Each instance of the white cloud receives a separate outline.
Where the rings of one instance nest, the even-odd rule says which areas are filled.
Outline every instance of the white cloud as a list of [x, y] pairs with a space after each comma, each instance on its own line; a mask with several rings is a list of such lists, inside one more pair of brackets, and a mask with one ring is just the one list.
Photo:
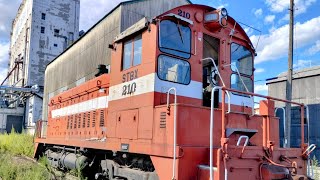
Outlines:
[[222, 4], [217, 7], [217, 9], [225, 8], [229, 6], [229, 4], [227, 3], [223, 4]]
[[320, 40], [317, 40], [315, 44], [310, 48], [307, 50], [309, 55], [313, 55], [319, 52], [320, 52]]
[[124, 0], [111, 0], [113, 1], [107, 0], [109, 1], [103, 0], [93, 0], [95, 1], [89, 0], [81, 0], [80, 5], [80, 30], [84, 30], [86, 31], [89, 29], [96, 23], [104, 16], [108, 13], [121, 2], [126, 1]]
[[260, 73], [265, 72], [265, 69], [261, 68], [257, 68], [257, 70], [256, 68], [254, 72], [256, 73]]
[[261, 9], [262, 8], [258, 9], [254, 11], [254, 15], [257, 17], [261, 16], [263, 14], [263, 10]]
[[11, 1], [5, 0], [0, 0], [0, 13], [1, 11], [0, 20], [0, 41], [8, 41], [9, 39], [11, 27], [12, 22], [17, 12], [19, 6], [21, 2], [21, 0], [9, 0]]
[[268, 90], [268, 86], [265, 84], [258, 84], [260, 85], [255, 85], [254, 90], [255, 93], [261, 92], [259, 93], [263, 92], [267, 92]]
[[301, 69], [309, 67], [313, 66], [312, 65], [312, 61], [310, 60], [298, 60], [298, 62], [294, 64], [293, 63], [293, 68], [296, 69]]
[[[290, 5], [290, 1], [288, 0], [266, 0], [265, 2], [268, 6], [270, 10], [270, 11], [275, 12], [281, 12], [286, 11], [289, 9]], [[295, 0], [295, 13], [296, 15], [301, 14], [306, 12], [307, 8], [311, 6], [312, 4], [316, 2], [316, 0]]]
[[[289, 37], [288, 39], [289, 29], [289, 25], [287, 24], [279, 28], [271, 30], [268, 34], [261, 35], [259, 42], [259, 45], [257, 49], [257, 53], [258, 55], [255, 61], [256, 64], [266, 61], [275, 60], [287, 56]], [[295, 39], [295, 47], [300, 48], [310, 45], [314, 42], [320, 39], [320, 16], [303, 23], [297, 22], [295, 25], [296, 34]], [[250, 38], [255, 45], [259, 37], [258, 35], [254, 35], [250, 37]]]
[[264, 20], [266, 24], [267, 23], [273, 23], [275, 18], [275, 15], [270, 15], [266, 16]]
[[9, 48], [9, 43], [0, 43], [0, 83], [2, 82], [7, 74], [8, 70], [7, 71], [8, 65], [7, 67], [8, 63], [9, 55], [8, 56]]

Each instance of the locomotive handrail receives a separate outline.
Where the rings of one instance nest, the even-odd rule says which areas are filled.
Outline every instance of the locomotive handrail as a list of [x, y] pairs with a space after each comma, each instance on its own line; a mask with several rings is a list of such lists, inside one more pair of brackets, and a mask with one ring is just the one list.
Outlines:
[[[282, 109], [283, 111], [283, 124], [284, 134], [286, 134], [286, 126], [285, 121], [286, 117], [285, 119], [286, 115], [286, 113], [284, 107], [280, 107], [280, 108], [277, 107], [275, 110], [275, 115], [276, 117], [276, 112], [279, 110], [277, 109]], [[287, 147], [287, 140], [285, 136], [284, 137], [284, 147]]]
[[174, 144], [173, 149], [173, 159], [172, 180], [175, 180], [176, 158], [176, 136], [177, 132], [176, 127], [176, 115], [177, 109], [176, 111], [177, 101], [177, 95], [176, 91], [177, 92], [175, 87], [173, 87], [169, 89], [167, 93], [167, 108], [169, 108], [169, 103], [170, 99], [169, 96], [171, 91], [174, 91], [174, 135], [173, 142], [174, 140], [173, 146]]
[[249, 141], [249, 137], [247, 136], [240, 136], [237, 142], [237, 146], [239, 146], [241, 142], [242, 139], [245, 139], [244, 147], [245, 145], [246, 147]]
[[[210, 162], [209, 164], [210, 168], [209, 172], [210, 170], [210, 180], [213, 180], [213, 129], [214, 125], [213, 122], [214, 124], [213, 118], [214, 120], [214, 92], [219, 89], [221, 90], [223, 88], [219, 86], [215, 86], [215, 88], [214, 86], [211, 92], [211, 101], [210, 118]], [[230, 102], [230, 97], [229, 100]], [[224, 101], [223, 104], [224, 106]], [[222, 113], [224, 113], [223, 111]]]
[[243, 135], [241, 136], [240, 136], [237, 142], [237, 146], [239, 146], [241, 142], [242, 139], [246, 139], [245, 140], [241, 153], [240, 157], [242, 158], [245, 148], [248, 144], [249, 140], [249, 137], [244, 135]]
[[309, 109], [308, 105], [304, 106], [306, 107], [306, 114], [307, 118], [306, 116], [307, 123], [308, 137], [308, 146], [310, 143], [310, 121], [309, 117], [310, 119], [309, 113]]
[[247, 92], [249, 92], [249, 91], [243, 80], [237, 67], [233, 64], [226, 64], [228, 65], [224, 65], [224, 67], [228, 66], [232, 67], [230, 66], [234, 67], [241, 81]]
[[224, 87], [225, 87], [225, 84], [221, 76], [218, 68], [217, 67], [216, 63], [215, 63], [213, 58], [209, 57], [206, 58], [202, 59], [201, 58], [200, 62], [203, 61], [207, 60], [211, 60], [214, 66], [217, 71], [217, 73]]
[[[272, 97], [259, 94], [257, 94], [249, 92], [245, 92], [237, 90], [224, 87], [222, 87], [223, 92], [224, 91], [227, 91], [234, 92], [247, 95], [255, 96], [265, 98], [269, 100], [284, 102], [294, 104], [300, 106], [301, 114], [301, 148], [304, 149], [306, 145], [304, 142], [304, 105], [303, 103], [299, 103], [282, 99]], [[224, 103], [223, 101], [222, 103]]]
[[[242, 78], [242, 76], [241, 76], [239, 71], [237, 67], [233, 64], [226, 64], [228, 65], [224, 65], [224, 68], [226, 66], [230, 66], [231, 68], [231, 66], [235, 68], [238, 75], [241, 81], [247, 92], [249, 92], [249, 91]], [[254, 100], [253, 96], [250, 95], [250, 96], [252, 100], [252, 116], [256, 115], [255, 114], [254, 107]]]
[[[306, 107], [306, 113], [307, 119], [306, 117], [307, 123], [308, 138], [307, 138], [308, 140], [308, 147], [310, 144], [310, 123], [309, 108], [307, 104]], [[314, 170], [315, 169], [311, 168], [311, 163], [310, 158], [308, 155], [307, 166], [307, 172], [308, 176], [313, 177], [314, 175]]]

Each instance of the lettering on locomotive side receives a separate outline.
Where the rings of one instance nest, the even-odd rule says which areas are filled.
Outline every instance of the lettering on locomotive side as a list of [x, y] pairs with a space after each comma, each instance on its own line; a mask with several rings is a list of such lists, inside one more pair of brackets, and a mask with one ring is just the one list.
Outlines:
[[122, 96], [124, 96], [128, 94], [134, 94], [132, 93], [136, 92], [136, 86], [137, 86], [135, 82], [127, 85], [125, 85], [123, 87]]
[[130, 72], [128, 72], [124, 74], [123, 75], [122, 80], [123, 84], [125, 82], [131, 81], [138, 78], [138, 69], [135, 70]]
[[191, 16], [190, 13], [187, 12], [180, 9], [178, 9], [178, 15], [188, 19], [190, 19]]
[[[135, 92], [136, 92], [137, 85], [134, 81], [133, 83], [127, 84], [122, 87], [122, 96], [124, 96], [132, 94]], [[123, 82], [128, 82], [138, 78], [138, 69], [135, 70], [124, 74], [123, 73], [122, 82], [125, 83]]]

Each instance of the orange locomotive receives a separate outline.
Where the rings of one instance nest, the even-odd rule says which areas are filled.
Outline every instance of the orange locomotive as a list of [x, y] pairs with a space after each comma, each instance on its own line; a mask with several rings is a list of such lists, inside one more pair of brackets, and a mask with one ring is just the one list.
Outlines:
[[[279, 119], [274, 116], [274, 100], [286, 101], [269, 97], [253, 94], [253, 59], [255, 51], [251, 42], [246, 33], [236, 21], [228, 15], [226, 9], [217, 9], [200, 5], [186, 5], [171, 10], [151, 20], [142, 19], [115, 38], [114, 44], [110, 46], [112, 52], [111, 73], [101, 75], [79, 86], [59, 94], [50, 100], [48, 122], [39, 121], [37, 138], [35, 140], [35, 157], [46, 155], [53, 166], [62, 169], [82, 168], [95, 175], [95, 179], [162, 180], [176, 179], [183, 180], [193, 180], [280, 179], [307, 179], [307, 158], [313, 148], [304, 144], [304, 132], [302, 128], [301, 148], [279, 148]], [[263, 96], [267, 99], [260, 102], [260, 114], [255, 114], [253, 96]], [[293, 103], [302, 107], [301, 128], [303, 125], [303, 104]]]

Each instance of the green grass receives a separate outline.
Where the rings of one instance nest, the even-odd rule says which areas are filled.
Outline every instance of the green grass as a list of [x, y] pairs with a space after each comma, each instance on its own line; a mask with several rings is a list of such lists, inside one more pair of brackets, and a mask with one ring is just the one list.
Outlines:
[[33, 141], [33, 136], [24, 133], [20, 134], [16, 133], [13, 128], [12, 133], [8, 134], [0, 134], [0, 177], [4, 180], [43, 180], [52, 179], [50, 174], [45, 165], [45, 160], [40, 161], [40, 164], [36, 163], [31, 160], [24, 157], [24, 156], [33, 157], [34, 148]]
[[16, 133], [15, 133], [14, 129], [13, 129], [10, 134], [0, 134], [0, 152], [5, 152], [14, 155], [24, 155], [30, 157], [32, 157], [33, 156], [34, 148], [33, 140], [33, 136], [29, 135], [25, 133], [20, 134]]
[[32, 161], [29, 161], [22, 158], [24, 157], [14, 156], [10, 154], [0, 154], [0, 177], [4, 180], [44, 180], [51, 179], [51, 174], [47, 171], [46, 167], [40, 165]]

